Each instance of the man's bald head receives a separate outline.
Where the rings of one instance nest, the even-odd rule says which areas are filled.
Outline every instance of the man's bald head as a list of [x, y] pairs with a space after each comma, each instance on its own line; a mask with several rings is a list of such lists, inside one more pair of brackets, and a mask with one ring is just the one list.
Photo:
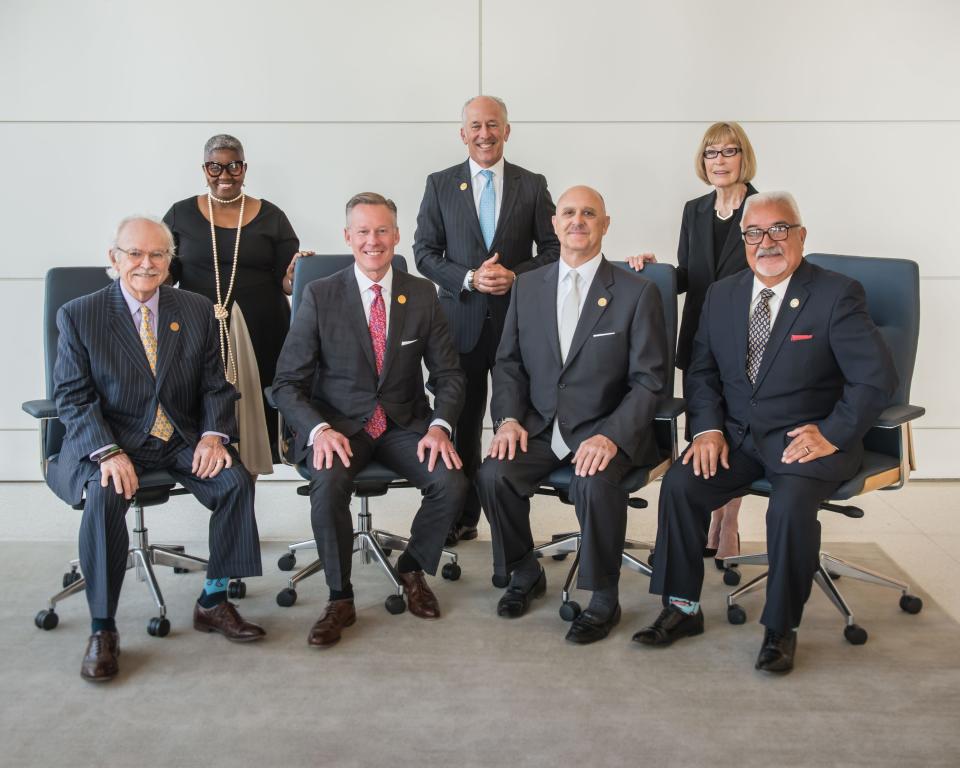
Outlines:
[[602, 251], [602, 237], [606, 234], [611, 218], [606, 214], [605, 203], [601, 194], [593, 188], [583, 185], [579, 185], [567, 189], [558, 200], [553, 221], [554, 228], [561, 245], [561, 256], [568, 265], [575, 267], [588, 261]]

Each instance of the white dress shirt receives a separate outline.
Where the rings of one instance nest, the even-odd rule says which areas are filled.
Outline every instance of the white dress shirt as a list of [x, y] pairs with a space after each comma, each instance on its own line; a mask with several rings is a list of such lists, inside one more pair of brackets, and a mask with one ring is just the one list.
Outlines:
[[[598, 253], [595, 257], [575, 268], [580, 277], [580, 300], [578, 310], [578, 315], [582, 313], [588, 293], [601, 261], [602, 254]], [[557, 329], [560, 327], [563, 303], [572, 286], [572, 282], [566, 279], [569, 272], [573, 269], [561, 258], [558, 262], [559, 267], [556, 306]]]
[[[502, 202], [504, 162], [502, 155], [499, 161], [487, 169], [484, 169], [470, 157], [469, 164], [471, 175], [471, 186], [478, 218], [480, 213], [480, 200], [487, 183], [485, 177], [481, 175], [482, 170], [489, 170], [493, 172], [492, 182], [495, 194], [495, 207], [494, 230], [499, 223]], [[468, 270], [463, 280], [463, 290], [474, 290], [469, 285], [471, 274], [474, 270]]]

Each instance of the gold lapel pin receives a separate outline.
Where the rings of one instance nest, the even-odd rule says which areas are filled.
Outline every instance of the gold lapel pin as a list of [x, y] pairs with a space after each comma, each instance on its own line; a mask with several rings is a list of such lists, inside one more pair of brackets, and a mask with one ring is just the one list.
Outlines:
[[800, 306], [800, 302], [798, 298], [793, 298], [790, 302], [790, 307], [795, 309]]
[[467, 182], [462, 182], [459, 187], [460, 191], [465, 191], [469, 188], [467, 187], [469, 186]]
[[401, 294], [397, 296], [397, 302], [402, 305], [406, 303], [407, 299], [405, 295]]
[[174, 321], [175, 322], [171, 322], [169, 327], [171, 331], [178, 332], [180, 328], [180, 324], [178, 322]]
[[608, 303], [606, 298], [605, 297], [600, 297], [602, 298], [599, 298], [597, 304], [601, 307], [605, 307]]

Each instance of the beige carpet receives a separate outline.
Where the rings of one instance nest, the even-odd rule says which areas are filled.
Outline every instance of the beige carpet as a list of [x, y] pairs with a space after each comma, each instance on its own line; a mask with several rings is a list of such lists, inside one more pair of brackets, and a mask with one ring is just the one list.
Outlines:
[[[250, 581], [243, 613], [263, 623], [270, 634], [264, 643], [240, 647], [190, 629], [190, 611], [202, 583], [199, 575], [160, 574], [175, 629], [165, 640], [147, 636], [144, 625], [154, 609], [144, 587], [131, 576], [125, 583], [119, 618], [122, 644], [121, 677], [98, 687], [82, 681], [77, 673], [89, 626], [83, 597], [62, 603], [60, 627], [49, 633], [34, 628], [32, 617], [58, 582], [70, 545], [0, 544], [0, 575], [6, 588], [0, 614], [0, 765], [328, 766], [645, 765], [957, 766], [960, 762], [960, 628], [929, 599], [917, 617], [900, 612], [894, 592], [844, 579], [839, 583], [871, 640], [858, 648], [843, 640], [841, 618], [815, 586], [800, 635], [797, 668], [786, 678], [771, 677], [752, 670], [761, 637], [759, 596], [746, 601], [748, 625], [732, 626], [726, 622], [722, 582], [711, 566], [704, 595], [707, 633], [664, 650], [641, 648], [629, 642], [630, 634], [657, 614], [659, 602], [647, 592], [647, 579], [628, 571], [622, 578], [623, 622], [608, 639], [591, 647], [573, 647], [562, 640], [567, 626], [558, 616], [559, 589], [567, 564], [547, 560], [548, 593], [523, 620], [507, 621], [493, 615], [499, 592], [490, 586], [489, 543], [469, 542], [460, 546], [464, 575], [459, 582], [434, 581], [446, 615], [438, 623], [389, 614], [382, 608], [388, 585], [373, 566], [354, 566], [360, 620], [338, 647], [322, 652], [306, 647], [306, 634], [327, 595], [320, 575], [303, 584], [297, 605], [281, 610], [273, 600], [285, 578], [274, 565], [283, 548], [276, 544], [265, 547], [265, 578]], [[864, 543], [829, 546], [834, 553], [893, 574], [900, 573], [879, 548]]]

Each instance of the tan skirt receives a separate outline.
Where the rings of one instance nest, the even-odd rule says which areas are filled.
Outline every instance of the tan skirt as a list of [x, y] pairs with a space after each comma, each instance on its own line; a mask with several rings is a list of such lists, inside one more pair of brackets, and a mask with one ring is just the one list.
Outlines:
[[273, 474], [272, 456], [266, 425], [262, 391], [255, 354], [246, 324], [238, 304], [234, 302], [230, 318], [230, 341], [236, 363], [237, 381], [235, 385], [241, 396], [236, 406], [239, 441], [238, 448], [241, 460], [248, 472], [258, 475]]

